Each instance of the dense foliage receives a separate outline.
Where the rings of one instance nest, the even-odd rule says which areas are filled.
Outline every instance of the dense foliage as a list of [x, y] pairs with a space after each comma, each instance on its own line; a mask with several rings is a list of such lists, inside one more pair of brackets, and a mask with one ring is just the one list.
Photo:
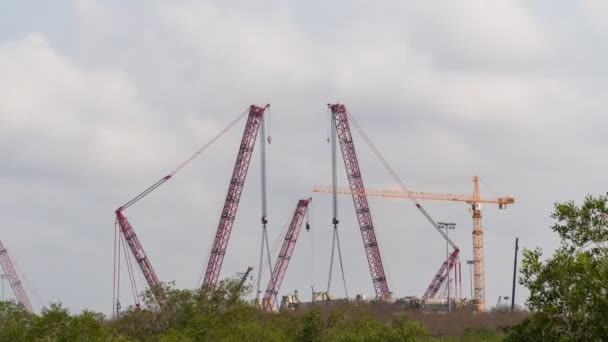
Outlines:
[[[236, 281], [229, 280], [222, 283], [217, 291], [202, 294], [198, 291], [178, 290], [166, 286], [165, 291], [166, 304], [161, 311], [154, 305], [150, 291], [145, 294], [149, 309], [136, 310], [132, 308], [122, 311], [115, 319], [107, 319], [102, 314], [86, 311], [79, 314], [70, 314], [67, 309], [58, 304], [43, 309], [39, 315], [29, 314], [12, 302], [0, 302], [0, 341], [202, 341], [436, 341], [423, 325], [402, 315], [396, 315], [388, 319], [378, 319], [367, 304], [355, 305], [346, 305], [330, 312], [322, 311], [317, 308], [301, 313], [283, 312], [276, 314], [263, 313], [254, 306], [242, 300]], [[460, 338], [440, 339], [444, 341], [500, 341], [498, 334], [490, 331], [468, 331]]]
[[526, 286], [531, 292], [527, 304], [532, 313], [528, 319], [511, 330], [508, 340], [513, 341], [603, 341], [608, 340], [608, 212], [605, 198], [588, 196], [581, 206], [571, 201], [566, 203], [556, 203], [552, 217], [557, 221], [551, 229], [560, 236], [560, 246], [551, 257], [543, 261], [541, 249], [524, 250], [520, 283]]

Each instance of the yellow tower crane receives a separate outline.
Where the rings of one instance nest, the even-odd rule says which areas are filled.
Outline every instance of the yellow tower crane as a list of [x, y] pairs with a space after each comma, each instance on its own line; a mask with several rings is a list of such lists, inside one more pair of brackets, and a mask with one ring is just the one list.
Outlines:
[[[470, 205], [470, 210], [473, 220], [473, 249], [474, 271], [474, 293], [475, 311], [481, 312], [485, 310], [485, 292], [484, 269], [483, 242], [482, 215], [481, 203], [491, 203], [498, 204], [500, 209], [506, 209], [508, 204], [512, 204], [516, 201], [513, 197], [507, 196], [485, 199], [481, 198], [479, 188], [479, 177], [474, 175], [473, 180], [474, 185], [473, 194], [432, 193], [428, 192], [407, 192], [400, 189], [383, 189], [365, 188], [367, 196], [394, 198], [412, 198], [426, 200], [453, 201], [464, 202]], [[325, 193], [333, 193], [332, 186], [317, 186], [314, 187], [314, 192]], [[337, 187], [337, 194], [351, 194], [350, 188], [346, 187]]]

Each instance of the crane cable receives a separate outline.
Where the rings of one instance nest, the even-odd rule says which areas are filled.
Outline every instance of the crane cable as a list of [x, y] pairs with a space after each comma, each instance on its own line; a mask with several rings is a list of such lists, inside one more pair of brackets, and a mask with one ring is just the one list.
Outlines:
[[448, 242], [454, 249], [458, 249], [458, 248], [438, 225], [428, 213], [416, 199], [413, 195], [412, 191], [408, 188], [391, 166], [389, 164], [360, 126], [353, 116], [347, 111], [347, 114], [357, 131], [380, 161], [391, 176], [406, 193], [408, 193], [410, 199], [425, 217], [433, 226]]
[[134, 204], [153, 191], [170, 179], [196, 158], [204, 151], [214, 143], [237, 123], [248, 113], [249, 109], [247, 109], [236, 118], [224, 128], [216, 135], [204, 145], [200, 148], [187, 159], [183, 162], [170, 173], [162, 178], [144, 191], [120, 207], [121, 209], [125, 209]]

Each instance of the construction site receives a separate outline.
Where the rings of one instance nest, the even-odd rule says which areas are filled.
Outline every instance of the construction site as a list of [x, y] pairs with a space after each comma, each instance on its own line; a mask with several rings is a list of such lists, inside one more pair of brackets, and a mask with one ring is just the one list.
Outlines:
[[[484, 271], [484, 237], [482, 205], [495, 206], [500, 210], [507, 208], [516, 201], [512, 196], [485, 197], [480, 193], [479, 176], [471, 176], [471, 193], [444, 193], [412, 191], [342, 103], [328, 104], [330, 128], [328, 143], [330, 147], [332, 176], [328, 184], [310, 184], [311, 196], [294, 200], [294, 208], [289, 220], [275, 243], [271, 244], [268, 234], [266, 148], [273, 140], [266, 133], [265, 117], [270, 105], [252, 105], [221, 130], [204, 145], [169, 173], [115, 210], [112, 313], [118, 313], [121, 308], [130, 305], [138, 309], [142, 307], [141, 291], [146, 285], [153, 294], [156, 308], [163, 310], [165, 299], [163, 285], [167, 280], [157, 274], [127, 215], [128, 209], [159, 188], [165, 186], [185, 168], [232, 128], [237, 129], [240, 122], [245, 121], [240, 143], [231, 142], [238, 151], [230, 179], [218, 179], [217, 182], [228, 182], [227, 192], [213, 241], [210, 241], [209, 256], [198, 287], [203, 291], [214, 289], [220, 280], [232, 275], [221, 273], [226, 253], [239, 253], [229, 248], [231, 234], [252, 158], [260, 158], [260, 230], [259, 247], [259, 258], [256, 265], [243, 261], [242, 269], [247, 271], [239, 274], [240, 286], [251, 286], [251, 302], [265, 312], [275, 312], [281, 310], [304, 311], [313, 306], [329, 308], [349, 302], [368, 302], [389, 305], [398, 310], [484, 312], [489, 310], [486, 295]], [[405, 293], [391, 286], [387, 277], [368, 199], [370, 196], [409, 201], [427, 222], [428, 228], [437, 231], [437, 240], [431, 243], [445, 244], [444, 262], [436, 266], [436, 272], [423, 293]], [[332, 240], [326, 244], [331, 250], [328, 266], [327, 288], [321, 289], [311, 288], [310, 300], [304, 300], [300, 292], [281, 289], [283, 281], [290, 273], [289, 265], [302, 230], [308, 231], [312, 228], [309, 219], [313, 194], [331, 197], [333, 215], [326, 220], [332, 227]], [[338, 202], [352, 200], [360, 232], [368, 270], [374, 293], [348, 294], [345, 277], [340, 239], [341, 218], [338, 212]], [[472, 220], [471, 229], [472, 250], [465, 251], [458, 246], [464, 243], [450, 238], [449, 231], [454, 229], [454, 223], [436, 221], [422, 205], [426, 201], [460, 202], [468, 211]], [[397, 187], [393, 188], [366, 187], [364, 183], [365, 165], [360, 165], [356, 150], [368, 147]], [[25, 309], [32, 312], [32, 305], [5, 247], [0, 243], [0, 263], [17, 300]], [[336, 296], [332, 290], [332, 280], [342, 279], [345, 296]], [[128, 276], [129, 295], [121, 297], [121, 276], [125, 272]], [[343, 162], [347, 184], [338, 184], [338, 165]], [[508, 306], [508, 297], [501, 297], [496, 305]], [[466, 271], [468, 265], [470, 275], [463, 280], [463, 264]], [[136, 284], [140, 272], [146, 284]], [[463, 293], [463, 281], [471, 289]], [[514, 306], [514, 282], [510, 308]]]

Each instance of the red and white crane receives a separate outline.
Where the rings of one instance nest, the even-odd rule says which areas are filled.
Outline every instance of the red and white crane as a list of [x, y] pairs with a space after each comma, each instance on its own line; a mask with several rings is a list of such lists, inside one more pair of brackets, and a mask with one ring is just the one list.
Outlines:
[[[455, 275], [454, 280], [457, 287], [460, 282], [460, 271], [459, 254], [459, 250], [456, 246], [454, 250], [449, 256], [448, 260], [444, 261], [429, 286], [426, 290], [422, 298], [424, 300], [431, 298], [435, 298], [440, 289], [444, 286], [451, 286], [446, 281], [450, 272], [454, 270]], [[458, 294], [458, 290], [456, 293], [455, 298]]]
[[[121, 253], [125, 254], [124, 255], [130, 280], [136, 307], [140, 307], [133, 268], [131, 264], [131, 255], [135, 258], [145, 279], [153, 294], [159, 306], [163, 306], [164, 296], [162, 285], [132, 226], [125, 215], [124, 211], [168, 181], [215, 142], [246, 115], [248, 111], [245, 111], [224, 128], [215, 136], [193, 154], [170, 173], [162, 178], [144, 191], [120, 207], [115, 211], [116, 217], [116, 225], [114, 255], [114, 286], [113, 313], [116, 310], [120, 293], [120, 273]], [[127, 253], [126, 245], [132, 253]]]
[[266, 292], [262, 301], [262, 306], [265, 311], [273, 311], [276, 304], [276, 299], [283, 280], [285, 275], [297, 241], [302, 224], [307, 213], [312, 199], [310, 198], [299, 200], [291, 218], [286, 234], [269, 282]]
[[[352, 137], [348, 123], [350, 118], [354, 127], [358, 132], [388, 172], [404, 192], [409, 194], [409, 197], [416, 207], [442, 236], [455, 250], [449, 259], [454, 261], [443, 262], [447, 265], [441, 267], [435, 278], [429, 287], [429, 295], [435, 291], [435, 287], [441, 287], [458, 258], [458, 249], [439, 226], [417, 200], [410, 190], [373, 143], [354, 118], [349, 114], [344, 105], [340, 104], [329, 104], [335, 121], [335, 129], [338, 133], [346, 168], [351, 194], [355, 203], [355, 207], [361, 229], [372, 276], [376, 290], [377, 297], [385, 297], [378, 295], [384, 290], [388, 296], [388, 289], [375, 237], [369, 214], [369, 207], [367, 203], [367, 194], [360, 179], [361, 175], [352, 144]], [[333, 188], [334, 204], [338, 193], [336, 178], [334, 173]]]
[[[375, 292], [377, 299], [389, 298], [390, 294], [378, 244], [361, 174], [354, 146], [348, 118], [348, 114], [344, 104], [328, 104], [333, 118], [332, 123], [332, 136], [335, 134], [340, 145], [350, 188], [366, 254]], [[337, 217], [336, 195], [334, 195], [334, 216], [333, 223], [335, 228], [338, 222]], [[335, 166], [334, 169], [334, 189], [336, 185]], [[335, 152], [333, 161], [335, 165]], [[333, 139], [335, 145], [336, 139]]]
[[[120, 285], [120, 276], [116, 273], [120, 271], [120, 256], [121, 250], [120, 246], [128, 245], [132, 254], [139, 266], [149, 287], [152, 291], [157, 303], [162, 307], [164, 303], [164, 296], [162, 290], [162, 285], [155, 272], [150, 261], [145, 252], [132, 226], [128, 221], [123, 212], [129, 205], [125, 205], [116, 210], [116, 224], [119, 228], [115, 249], [118, 253], [118, 255], [115, 254], [115, 263], [118, 263], [115, 271], [115, 292]], [[134, 299], [137, 309], [140, 306], [132, 267], [129, 254], [125, 251], [124, 255], [127, 263], [128, 272], [134, 292]]]
[[[218, 226], [202, 283], [202, 289], [214, 288], [218, 280], [235, 218], [249, 167], [259, 129], [263, 121], [263, 115], [270, 105], [260, 106], [251, 105], [249, 111], [249, 115], [242, 138], [228, 190]], [[263, 208], [262, 224], [266, 225], [265, 208]]]
[[0, 240], [0, 264], [6, 276], [18, 302], [24, 308], [29, 312], [33, 312], [31, 302], [25, 290], [12, 262], [7, 250], [3, 244]]

